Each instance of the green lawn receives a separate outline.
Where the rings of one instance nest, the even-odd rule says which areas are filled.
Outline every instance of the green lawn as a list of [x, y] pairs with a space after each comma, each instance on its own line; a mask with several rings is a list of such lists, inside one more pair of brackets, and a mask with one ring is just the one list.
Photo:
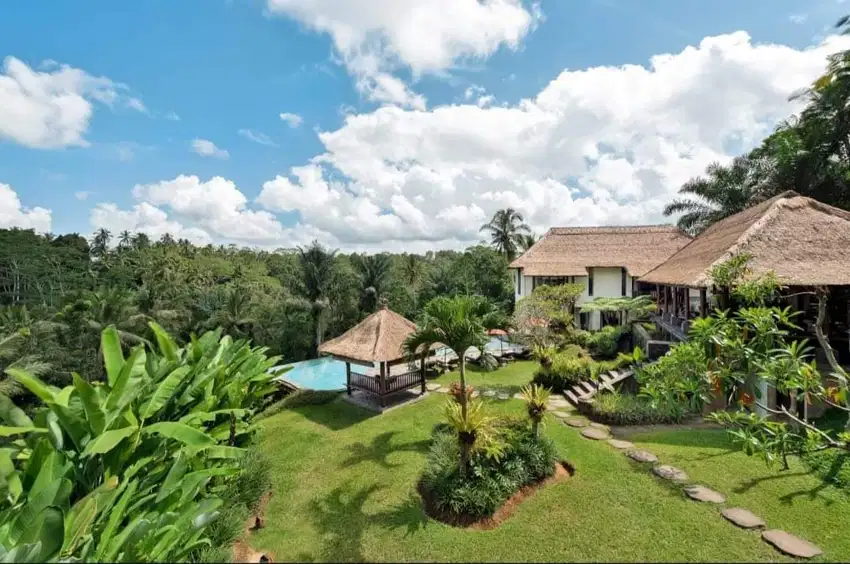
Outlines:
[[[425, 517], [414, 487], [424, 464], [433, 425], [441, 421], [445, 395], [435, 394], [423, 401], [377, 416], [341, 401], [286, 410], [263, 421], [260, 447], [273, 462], [275, 490], [267, 511], [266, 526], [250, 539], [254, 547], [271, 552], [275, 560], [506, 561], [636, 561], [774, 561], [784, 559], [754, 533], [739, 530], [720, 517], [717, 508], [692, 502], [604, 443], [583, 440], [576, 431], [549, 417], [545, 431], [556, 442], [562, 457], [576, 465], [576, 476], [546, 488], [524, 502], [510, 519], [493, 531], [471, 531], [453, 528]], [[783, 500], [791, 491], [814, 491], [820, 482], [795, 467], [792, 478], [770, 478], [759, 459], [748, 459], [739, 453], [725, 453], [722, 434], [678, 432], [640, 436], [666, 461], [681, 464], [692, 476], [725, 492], [736, 503], [756, 511], [772, 525], [781, 525], [819, 544], [828, 559], [838, 560], [849, 555], [846, 520], [850, 505], [829, 488]], [[528, 382], [533, 363], [516, 363], [493, 373], [469, 373], [472, 385], [518, 386]], [[520, 400], [487, 400], [493, 412], [522, 414], [525, 408]], [[754, 486], [747, 486], [748, 477], [758, 478]]]
[[[525, 360], [514, 362], [492, 372], [485, 372], [475, 365], [468, 365], [466, 369], [466, 383], [475, 387], [484, 387], [503, 390], [512, 394], [517, 392], [530, 381], [534, 371], [538, 367], [538, 362]], [[459, 372], [455, 370], [446, 373], [431, 381], [446, 385], [459, 381]]]

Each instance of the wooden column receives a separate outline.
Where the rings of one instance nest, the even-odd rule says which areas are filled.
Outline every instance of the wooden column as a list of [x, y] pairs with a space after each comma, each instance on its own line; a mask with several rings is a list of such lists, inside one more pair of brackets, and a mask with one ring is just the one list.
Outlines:
[[423, 353], [420, 359], [421, 392], [423, 395], [426, 391], [426, 377], [425, 358], [427, 353]]
[[347, 395], [352, 396], [351, 378], [351, 367], [349, 362], [346, 362], [346, 385]]
[[663, 297], [663, 308], [662, 313], [668, 313], [669, 311], [667, 286], [666, 285], [662, 287]]
[[655, 285], [656, 291], [655, 295], [656, 301], [656, 309], [658, 313], [663, 313], [663, 311], [661, 307], [661, 293], [660, 286], [661, 285], [657, 284]]
[[382, 408], [384, 407], [384, 400], [386, 388], [386, 378], [387, 364], [384, 362], [380, 362], [379, 389], [379, 401]]
[[684, 291], [684, 316], [685, 320], [689, 320], [690, 314], [690, 288], [685, 286]]
[[678, 288], [674, 286], [673, 288], [672, 286], [673, 300], [673, 316], [676, 317], [678, 316]]
[[707, 316], [707, 289], [703, 287], [700, 290], [700, 316], [704, 318]]

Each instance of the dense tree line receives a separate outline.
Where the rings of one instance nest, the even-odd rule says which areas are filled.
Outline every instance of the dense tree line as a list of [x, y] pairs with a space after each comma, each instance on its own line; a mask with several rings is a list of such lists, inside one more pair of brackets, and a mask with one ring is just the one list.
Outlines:
[[48, 378], [60, 382], [70, 377], [70, 370], [97, 375], [104, 369], [98, 359], [99, 336], [103, 329], [114, 324], [126, 346], [150, 340], [148, 321], [156, 321], [185, 343], [192, 334], [219, 327], [235, 338], [248, 338], [290, 361], [311, 357], [320, 341], [340, 334], [387, 301], [389, 308], [415, 320], [426, 302], [439, 295], [480, 294], [508, 313], [512, 307], [513, 293], [505, 256], [485, 246], [473, 246], [463, 251], [441, 251], [424, 254], [344, 254], [318, 244], [272, 252], [221, 246], [198, 247], [166, 235], [154, 242], [144, 234], [97, 232], [90, 241], [79, 235], [39, 235], [30, 230], [0, 230], [0, 337], [14, 336], [14, 351], [5, 357], [38, 359]]

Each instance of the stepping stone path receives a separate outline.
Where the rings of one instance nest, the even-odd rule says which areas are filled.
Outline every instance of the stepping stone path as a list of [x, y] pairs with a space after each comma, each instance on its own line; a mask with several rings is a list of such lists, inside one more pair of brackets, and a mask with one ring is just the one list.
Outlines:
[[616, 439], [608, 439], [608, 444], [617, 449], [629, 449], [634, 447], [633, 443], [628, 441]]
[[652, 468], [652, 472], [659, 477], [666, 480], [678, 482], [683, 482], [689, 480], [688, 476], [684, 471], [669, 465], [659, 465]]
[[565, 399], [557, 397], [551, 397], [547, 403], [547, 407], [551, 410], [555, 410], [570, 407], [570, 404]]
[[603, 440], [611, 438], [609, 434], [606, 430], [590, 427], [586, 427], [588, 428], [583, 429], [581, 433], [583, 437], [594, 440]]
[[520, 393], [516, 393], [512, 396], [514, 400], [515, 399], [523, 400], [524, 398], [522, 394]]
[[507, 400], [510, 398], [509, 394], [505, 393], [501, 393], [497, 394], [497, 399], [502, 400]]
[[804, 558], [810, 558], [821, 555], [822, 551], [816, 546], [802, 539], [784, 531], [774, 529], [762, 532], [762, 538], [782, 552], [795, 557]]
[[587, 427], [589, 423], [587, 419], [579, 417], [573, 417], [571, 418], [565, 419], [565, 423], [571, 427], [580, 428]]
[[492, 397], [496, 396], [497, 392], [494, 390], [487, 390], [483, 392], [483, 396], [488, 397]]
[[472, 398], [476, 398], [480, 395], [478, 390], [476, 390], [472, 392], [470, 396]]
[[609, 427], [606, 425], [600, 423], [592, 422], [588, 426], [608, 431], [610, 431]]
[[685, 492], [688, 497], [697, 501], [719, 504], [725, 503], [726, 499], [722, 494], [702, 485], [691, 485], [685, 487]]
[[647, 463], [654, 463], [658, 461], [657, 456], [647, 451], [643, 450], [630, 450], [626, 452], [627, 456], [638, 462]]
[[721, 511], [722, 516], [734, 524], [744, 529], [761, 528], [767, 524], [759, 517], [746, 509], [740, 508], [728, 508]]
[[562, 419], [566, 419], [570, 417], [570, 414], [566, 412], [562, 411], [555, 411], [551, 414], [558, 418]]
[[439, 391], [442, 387], [440, 384], [434, 383], [427, 383], [425, 388], [429, 391]]

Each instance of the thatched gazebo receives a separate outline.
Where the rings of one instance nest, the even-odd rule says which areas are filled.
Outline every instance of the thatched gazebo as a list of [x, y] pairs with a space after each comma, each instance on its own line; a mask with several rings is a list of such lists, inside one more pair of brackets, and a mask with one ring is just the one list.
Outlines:
[[[425, 394], [425, 354], [419, 355], [419, 363], [405, 352], [404, 343], [408, 336], [416, 330], [416, 324], [382, 305], [380, 309], [337, 338], [327, 341], [320, 345], [318, 350], [320, 354], [329, 355], [346, 363], [346, 387], [348, 395], [352, 395], [352, 390], [360, 390], [378, 397], [383, 408], [387, 396], [419, 386]], [[362, 367], [360, 372], [353, 370], [351, 366]]]

